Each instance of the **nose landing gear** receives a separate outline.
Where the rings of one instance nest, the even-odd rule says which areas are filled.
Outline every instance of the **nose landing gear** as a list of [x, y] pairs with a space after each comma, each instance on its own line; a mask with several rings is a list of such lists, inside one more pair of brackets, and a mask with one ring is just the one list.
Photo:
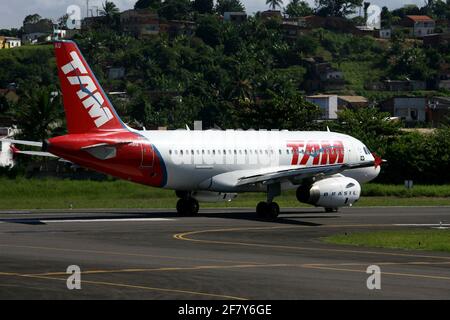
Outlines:
[[194, 198], [192, 198], [189, 192], [185, 192], [177, 191], [176, 194], [180, 199], [178, 201], [176, 207], [178, 214], [183, 215], [197, 215], [199, 211], [199, 205], [198, 201]]
[[181, 215], [194, 215], [198, 214], [199, 210], [199, 204], [197, 200], [193, 198], [188, 198], [186, 199], [180, 199], [178, 200], [176, 208], [177, 208], [177, 212]]

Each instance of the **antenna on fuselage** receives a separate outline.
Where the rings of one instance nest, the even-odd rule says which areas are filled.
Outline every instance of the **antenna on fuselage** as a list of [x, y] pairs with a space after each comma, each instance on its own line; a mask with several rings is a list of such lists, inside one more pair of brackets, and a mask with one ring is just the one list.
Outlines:
[[189, 131], [190, 131], [190, 129], [187, 123], [186, 126], [186, 130]]
[[331, 132], [328, 126], [327, 127], [327, 132]]

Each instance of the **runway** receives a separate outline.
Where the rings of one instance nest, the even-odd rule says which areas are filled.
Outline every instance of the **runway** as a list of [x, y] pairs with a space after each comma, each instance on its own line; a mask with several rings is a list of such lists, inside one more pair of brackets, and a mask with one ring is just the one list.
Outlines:
[[[324, 244], [320, 238], [333, 234], [347, 232], [417, 228], [422, 224], [437, 224], [450, 221], [450, 207], [430, 207], [418, 208], [397, 207], [393, 208], [345, 208], [336, 214], [326, 214], [320, 209], [283, 209], [279, 219], [271, 222], [258, 220], [251, 209], [205, 209], [196, 217], [180, 217], [171, 210], [142, 210], [24, 211], [0, 212], [0, 299], [225, 299], [229, 300], [272, 299], [450, 299], [450, 254], [422, 251], [393, 250]], [[378, 265], [381, 269], [381, 290], [368, 290], [366, 283], [368, 276], [366, 270], [369, 265]], [[75, 264], [81, 268], [81, 290], [68, 290], [66, 268]]]

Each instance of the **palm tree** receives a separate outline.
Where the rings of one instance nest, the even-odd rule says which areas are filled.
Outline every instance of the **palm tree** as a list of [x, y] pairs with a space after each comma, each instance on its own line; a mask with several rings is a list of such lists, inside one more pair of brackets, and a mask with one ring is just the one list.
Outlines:
[[63, 113], [63, 108], [61, 102], [60, 94], [49, 87], [41, 87], [28, 91], [24, 95], [9, 113], [17, 120], [20, 125], [21, 133], [21, 137], [28, 139], [38, 139], [42, 141], [50, 136], [56, 130], [58, 130], [62, 123]]
[[277, 6], [278, 7], [282, 7], [281, 6], [283, 2], [282, 0], [266, 0], [266, 4], [267, 4], [273, 9], [271, 10], [275, 10]]
[[104, 16], [108, 25], [111, 26], [113, 25], [117, 17], [120, 12], [116, 5], [111, 1], [106, 0], [103, 4], [102, 7], [103, 8], [100, 12], [101, 15]]

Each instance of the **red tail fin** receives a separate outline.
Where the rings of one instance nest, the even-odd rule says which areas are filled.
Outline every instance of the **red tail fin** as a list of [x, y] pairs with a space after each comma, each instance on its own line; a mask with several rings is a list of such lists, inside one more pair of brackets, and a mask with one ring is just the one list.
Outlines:
[[125, 126], [118, 116], [113, 107], [75, 43], [71, 41], [58, 41], [54, 43], [58, 72], [61, 85], [62, 94], [68, 129], [69, 133], [82, 133], [109, 130], [115, 130], [124, 128]]

